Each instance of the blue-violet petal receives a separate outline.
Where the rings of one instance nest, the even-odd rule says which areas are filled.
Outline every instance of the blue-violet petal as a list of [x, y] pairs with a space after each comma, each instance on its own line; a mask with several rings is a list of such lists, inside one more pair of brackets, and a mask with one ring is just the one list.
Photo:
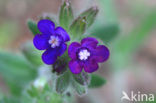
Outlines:
[[63, 43], [59, 49], [58, 52], [58, 56], [59, 56], [63, 55], [67, 48], [67, 44]]
[[76, 42], [74, 42], [70, 44], [68, 50], [68, 54], [71, 59], [76, 59], [77, 58], [77, 54], [76, 54], [78, 49], [82, 46], [78, 43]]
[[71, 40], [70, 39], [69, 35], [66, 31], [66, 29], [65, 31], [62, 27], [58, 27], [55, 29], [55, 33], [63, 37], [64, 42]]
[[88, 38], [83, 38], [85, 39], [81, 40], [81, 45], [87, 47], [89, 47], [96, 48], [96, 47], [98, 43], [98, 42], [95, 38], [91, 37], [86, 37]]
[[95, 50], [93, 52], [93, 59], [94, 57], [97, 62], [102, 62], [106, 61], [109, 57], [110, 53], [109, 54], [109, 50], [106, 46], [102, 45], [98, 45], [100, 46], [97, 46]]
[[49, 65], [55, 63], [55, 62], [57, 58], [57, 51], [58, 53], [57, 49], [47, 49], [42, 55], [42, 59], [44, 63]]
[[40, 34], [39, 34], [35, 35], [35, 36], [33, 40], [34, 45], [37, 49], [42, 50], [44, 50], [48, 48], [49, 46], [48, 42], [49, 36]]
[[55, 26], [55, 25], [52, 21], [45, 19], [41, 20], [38, 22], [38, 28], [40, 31], [41, 32], [44, 34], [49, 35], [50, 35], [54, 34]]
[[98, 65], [96, 61], [94, 59], [90, 59], [90, 60], [85, 62], [84, 67], [85, 72], [91, 73], [96, 71], [98, 69]]
[[72, 59], [69, 63], [69, 67], [72, 73], [74, 74], [78, 74], [82, 71], [82, 67], [81, 66], [78, 62], [79, 61], [73, 60]]

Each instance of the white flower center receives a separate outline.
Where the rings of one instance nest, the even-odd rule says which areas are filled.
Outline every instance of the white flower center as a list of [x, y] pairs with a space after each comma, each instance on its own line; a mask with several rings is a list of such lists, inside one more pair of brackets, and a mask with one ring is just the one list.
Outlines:
[[87, 60], [90, 55], [90, 52], [86, 49], [82, 50], [81, 50], [78, 55], [79, 55], [79, 59], [82, 60]]
[[49, 44], [50, 44], [52, 48], [58, 47], [60, 44], [60, 40], [58, 36], [51, 36], [49, 40]]

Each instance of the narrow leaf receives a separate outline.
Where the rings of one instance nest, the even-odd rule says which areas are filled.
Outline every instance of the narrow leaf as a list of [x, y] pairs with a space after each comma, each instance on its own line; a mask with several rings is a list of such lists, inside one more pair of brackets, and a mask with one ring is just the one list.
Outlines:
[[64, 93], [67, 89], [69, 85], [70, 74], [67, 72], [64, 73], [64, 74], [59, 77], [58, 78], [56, 82], [56, 91], [59, 93]]
[[40, 33], [38, 29], [37, 25], [34, 21], [29, 19], [27, 22], [28, 27], [33, 34], [35, 37], [35, 35]]
[[115, 38], [119, 32], [119, 25], [117, 24], [107, 24], [109, 25], [104, 25], [100, 27], [93, 29], [92, 28], [91, 35], [96, 37], [100, 39], [104, 42], [109, 42]]
[[82, 33], [83, 35], [86, 29], [86, 17], [79, 17], [71, 24], [70, 28], [70, 32], [71, 36], [73, 39], [79, 37], [81, 37]]
[[37, 50], [36, 48], [35, 50], [35, 48], [31, 42], [28, 42], [23, 45], [22, 46], [22, 52], [26, 58], [32, 65], [39, 66], [43, 64], [41, 57], [42, 52]]
[[141, 44], [143, 40], [147, 37], [152, 30], [156, 28], [156, 12], [154, 11], [151, 12], [153, 13], [149, 13], [149, 15], [142, 20], [138, 26], [137, 24], [137, 28], [136, 26], [133, 31], [129, 33], [129, 35], [122, 38], [121, 39], [117, 45], [118, 50], [121, 50], [125, 52], [129, 52], [129, 53], [137, 48], [139, 44]]
[[98, 11], [99, 11], [97, 7], [92, 7], [90, 8], [82, 13], [82, 14], [79, 15], [82, 17], [86, 17], [87, 27], [88, 28], [93, 24], [97, 15]]
[[106, 82], [107, 81], [100, 76], [95, 74], [92, 74], [91, 77], [91, 81], [89, 85], [89, 88], [97, 88], [103, 86]]
[[72, 4], [68, 1], [70, 0], [65, 0], [62, 5], [60, 9], [59, 20], [61, 26], [67, 30], [68, 30], [68, 28], [71, 23], [73, 19], [73, 13], [71, 5]]
[[139, 21], [138, 25], [135, 26], [134, 29], [125, 36], [122, 36], [118, 41], [114, 43], [113, 48], [114, 48], [112, 53], [113, 57], [112, 62], [114, 63], [113, 67], [117, 69], [114, 70], [119, 70], [124, 69], [125, 65], [126, 67], [128, 63], [131, 58], [131, 57], [130, 53], [131, 54], [137, 50], [135, 49], [139, 49], [138, 48], [150, 34], [151, 31], [155, 29], [156, 29], [156, 13], [155, 10], [152, 11], [145, 16], [144, 18]]
[[37, 74], [35, 70], [29, 62], [28, 64], [28, 62], [23, 56], [15, 54], [16, 53], [0, 52], [0, 75], [2, 76], [9, 87], [9, 88], [14, 95], [20, 95], [21, 91], [24, 87], [25, 86], [32, 80], [36, 77], [36, 73]]

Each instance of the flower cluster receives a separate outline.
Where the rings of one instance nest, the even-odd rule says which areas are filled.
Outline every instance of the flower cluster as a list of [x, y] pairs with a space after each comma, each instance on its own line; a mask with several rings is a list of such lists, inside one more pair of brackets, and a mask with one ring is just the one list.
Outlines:
[[[97, 70], [98, 68], [98, 63], [100, 63], [106, 61], [109, 57], [109, 51], [107, 47], [103, 45], [98, 45], [98, 41], [95, 38], [91, 37], [87, 37], [82, 40], [81, 39], [81, 43], [76, 42], [72, 42], [69, 46], [68, 50], [68, 54], [71, 59], [69, 62], [69, 67], [72, 73], [75, 74], [79, 74], [82, 70], [84, 67], [84, 71], [90, 73], [91, 73]], [[42, 55], [42, 59], [44, 63], [49, 65], [54, 64], [59, 56], [62, 56], [67, 49], [67, 45], [66, 42], [70, 41], [70, 37], [66, 30], [61, 27], [55, 27], [55, 25], [51, 20], [43, 19], [38, 22], [38, 28], [41, 33], [36, 35], [35, 36], [33, 42], [35, 47], [39, 50], [45, 50], [43, 54]]]

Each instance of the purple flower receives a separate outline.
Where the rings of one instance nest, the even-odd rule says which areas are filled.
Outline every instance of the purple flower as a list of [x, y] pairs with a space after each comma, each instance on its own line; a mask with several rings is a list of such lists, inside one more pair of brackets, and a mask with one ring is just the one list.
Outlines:
[[54, 63], [56, 61], [57, 57], [62, 55], [66, 50], [67, 49], [67, 45], [64, 43], [70, 40], [70, 38], [67, 32], [61, 27], [56, 27], [55, 29], [55, 25], [52, 21], [44, 19], [45, 20], [40, 20], [38, 23], [38, 28], [41, 33], [42, 34], [37, 34], [34, 38], [33, 42], [35, 47], [39, 50], [45, 50], [45, 51], [42, 55], [42, 59], [44, 63], [49, 64], [49, 65]]
[[71, 43], [68, 49], [68, 55], [70, 56], [71, 60], [69, 63], [69, 67], [72, 73], [77, 74], [79, 74], [82, 70], [84, 67], [84, 71], [90, 73], [91, 73], [97, 70], [98, 68], [98, 63], [100, 63], [106, 61], [109, 57], [109, 51], [107, 47], [103, 45], [98, 45], [97, 46], [98, 42], [95, 38], [89, 37], [85, 38], [81, 41], [81, 44], [80, 44], [76, 42]]

